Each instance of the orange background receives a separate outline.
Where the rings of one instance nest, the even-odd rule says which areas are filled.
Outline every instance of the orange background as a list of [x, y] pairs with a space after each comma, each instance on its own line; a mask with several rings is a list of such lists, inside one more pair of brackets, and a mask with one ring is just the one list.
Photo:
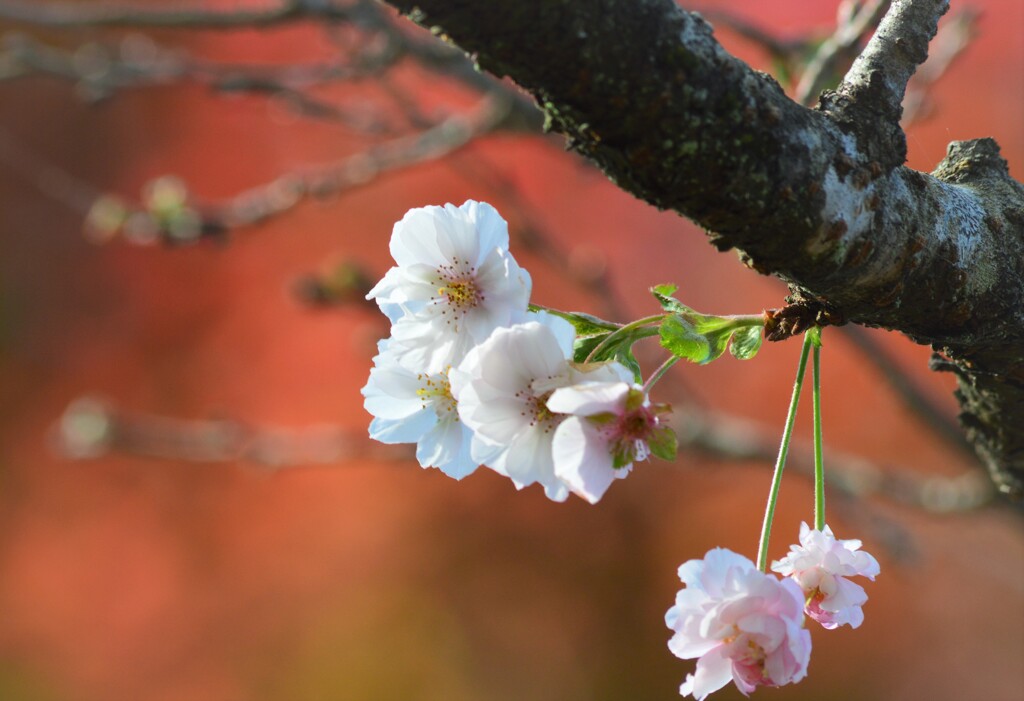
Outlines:
[[[721, 544], [753, 557], [770, 472], [765, 464], [721, 462], [683, 453], [675, 464], [645, 463], [594, 507], [576, 499], [553, 505], [535, 488], [516, 493], [508, 481], [484, 470], [458, 483], [414, 463], [358, 459], [273, 472], [246, 464], [206, 465], [115, 456], [75, 463], [51, 450], [51, 428], [70, 401], [83, 394], [103, 396], [127, 411], [196, 419], [225, 416], [263, 426], [301, 427], [324, 422], [364, 430], [361, 396], [377, 338], [388, 333], [383, 316], [361, 305], [311, 311], [292, 292], [296, 279], [333, 261], [352, 260], [379, 276], [387, 269], [390, 227], [409, 207], [477, 199], [503, 206], [466, 168], [494, 168], [510, 181], [547, 233], [577, 259], [606, 264], [612, 286], [636, 316], [652, 311], [647, 286], [674, 280], [685, 303], [711, 313], [748, 313], [779, 305], [785, 288], [710, 248], [694, 225], [624, 195], [549, 139], [506, 135], [482, 140], [451, 159], [398, 173], [215, 244], [176, 249], [89, 245], [80, 234], [81, 219], [0, 166], [0, 697], [6, 701], [491, 700], [672, 699], [691, 664], [670, 656], [663, 616], [675, 597], [677, 565]], [[963, 515], [933, 515], [873, 499], [833, 502], [830, 520], [840, 537], [862, 537], [883, 564], [860, 630], [815, 631], [810, 676], [796, 688], [760, 693], [786, 699], [1020, 699], [1024, 694], [1024, 547], [1019, 512], [996, 506]], [[356, 138], [335, 126], [293, 119], [262, 97], [219, 98], [196, 86], [128, 91], [97, 107], [85, 106], [67, 84], [40, 79], [0, 84], [0, 124], [44, 157], [104, 190], [133, 194], [153, 176], [178, 173], [201, 199], [215, 200], [304, 164], [331, 161], [361, 148]], [[1024, 6], [1017, 0], [954, 3], [982, 9], [978, 38], [931, 92], [935, 115], [909, 130], [909, 166], [931, 171], [952, 139], [995, 136], [1018, 179], [1024, 162]], [[827, 446], [891, 468], [951, 477], [974, 469], [918, 424], [840, 333], [825, 332], [824, 413]], [[706, 368], [676, 367], [677, 387], [705, 406], [781, 429], [799, 346], [772, 343], [751, 363], [726, 358]], [[309, 26], [263, 32], [155, 34], [162, 44], [181, 44], [210, 59], [270, 63], [328, 58], [331, 47]], [[789, 37], [830, 26], [833, 3], [746, 2], [713, 2]], [[564, 261], [543, 260], [517, 247], [517, 216], [508, 211], [515, 257], [534, 275], [534, 301], [561, 308], [598, 310], [600, 303], [563, 279]], [[778, 558], [811, 510], [811, 484], [793, 474], [784, 485], [772, 552]], [[953, 415], [950, 379], [926, 372], [927, 349], [879, 332], [878, 337]], [[718, 34], [729, 49], [764, 67], [762, 52], [723, 28]], [[98, 36], [80, 31], [46, 36], [69, 46]], [[807, 406], [797, 425], [802, 446], [811, 435]], [[424, 99], [444, 98], [419, 82]], [[741, 698], [730, 686], [715, 699]]]

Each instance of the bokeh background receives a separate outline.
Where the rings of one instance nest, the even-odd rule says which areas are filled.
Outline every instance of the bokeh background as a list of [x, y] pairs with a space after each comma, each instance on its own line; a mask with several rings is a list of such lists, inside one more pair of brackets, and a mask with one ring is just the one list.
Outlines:
[[[748, 313], [779, 305], [786, 288], [709, 247], [697, 227], [626, 196], [551, 139], [520, 134], [481, 139], [447, 159], [383, 176], [362, 187], [216, 241], [180, 248], [90, 243], [82, 234], [82, 213], [44, 194], [10, 164], [15, 143], [101, 190], [133, 194], [154, 177], [176, 173], [200, 199], [215, 201], [289, 170], [358, 152], [366, 143], [333, 124], [302, 119], [262, 96], [225, 97], [188, 85], [125, 91], [98, 105], [85, 104], [67, 81], [39, 78], [0, 82], [0, 116], [8, 164], [0, 164], [0, 699], [7, 701], [603, 700], [672, 699], [691, 665], [668, 654], [663, 616], [678, 589], [677, 565], [720, 545], [754, 556], [770, 466], [683, 452], [675, 464], [643, 463], [597, 505], [549, 503], [536, 487], [517, 492], [508, 481], [482, 469], [460, 483], [404, 460], [354, 451], [326, 464], [283, 466], [148, 459], [116, 452], [74, 461], [54, 449], [54, 427], [71, 401], [82, 396], [102, 397], [121, 412], [198, 420], [222, 417], [269, 429], [333, 425], [360, 432], [368, 423], [360, 395], [385, 318], [362, 303], [313, 308], [296, 293], [296, 281], [345, 260], [378, 277], [387, 269], [390, 227], [410, 207], [480, 198], [508, 210], [514, 255], [534, 276], [534, 301], [561, 308], [601, 310], [603, 301], [565, 278], [568, 267], [606, 271], [609, 289], [635, 317], [652, 311], [647, 286], [674, 280], [687, 304], [713, 313]], [[800, 686], [760, 694], [787, 699], [1024, 699], [1024, 539], [1019, 512], [996, 503], [964, 513], [936, 513], [871, 495], [833, 500], [830, 521], [840, 537], [861, 537], [882, 563], [861, 630], [815, 631], [810, 675]], [[1019, 0], [963, 0], [980, 12], [976, 39], [930, 91], [931, 114], [908, 131], [910, 166], [931, 171], [952, 139], [995, 136], [1018, 179], [1024, 162], [1024, 7]], [[828, 331], [824, 356], [824, 415], [827, 447], [915, 478], [972, 476], [977, 468], [923, 426], [841, 333]], [[769, 345], [750, 363], [727, 358], [705, 368], [676, 367], [672, 398], [749, 420], [759, 430], [781, 430], [799, 347], [793, 342]], [[311, 26], [291, 25], [267, 31], [150, 33], [155, 40], [216, 60], [262, 64], [324, 60], [337, 50]], [[834, 2], [707, 2], [701, 7], [725, 9], [787, 38], [826, 31], [836, 18]], [[956, 414], [949, 379], [926, 371], [928, 349], [878, 331], [874, 335], [949, 416]], [[793, 473], [784, 484], [772, 551], [779, 558], [812, 510], [811, 484]], [[525, 212], [565, 252], [566, 261], [516, 247]], [[722, 27], [720, 41], [754, 65], [771, 68], [759, 47]], [[120, 34], [77, 30], [33, 34], [67, 46]], [[410, 84], [428, 104], [441, 88], [418, 78]], [[810, 441], [807, 407], [798, 424], [798, 452]], [[476, 176], [481, 170], [500, 174], [500, 189]], [[731, 687], [714, 698], [741, 698]]]

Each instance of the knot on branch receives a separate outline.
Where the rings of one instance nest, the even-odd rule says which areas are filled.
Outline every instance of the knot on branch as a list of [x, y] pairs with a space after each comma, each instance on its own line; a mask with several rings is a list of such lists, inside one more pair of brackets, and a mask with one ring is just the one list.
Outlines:
[[949, 144], [945, 158], [941, 161], [933, 173], [934, 176], [946, 182], [964, 182], [984, 180], [994, 178], [1004, 179], [1009, 177], [1008, 162], [1002, 158], [998, 144], [990, 137], [964, 141], [954, 141]]
[[787, 305], [779, 309], [770, 309], [763, 312], [765, 327], [765, 338], [769, 341], [782, 341], [815, 327], [836, 326], [844, 325], [847, 321], [841, 311], [827, 302], [816, 298], [808, 298], [798, 291], [786, 298]]
[[902, 108], [898, 104], [894, 106], [888, 101], [882, 74], [872, 71], [867, 77], [867, 83], [856, 93], [827, 90], [822, 92], [816, 109], [825, 113], [846, 133], [850, 134], [855, 138], [859, 151], [865, 155], [867, 161], [879, 163], [887, 172], [904, 164], [907, 153], [906, 137], [900, 125]]

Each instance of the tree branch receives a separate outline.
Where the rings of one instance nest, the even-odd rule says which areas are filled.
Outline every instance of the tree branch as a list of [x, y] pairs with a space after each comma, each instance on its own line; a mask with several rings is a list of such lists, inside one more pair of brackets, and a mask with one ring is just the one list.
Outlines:
[[349, 5], [339, 5], [327, 0], [282, 0], [274, 5], [252, 8], [245, 7], [225, 9], [196, 6], [188, 8], [135, 5], [120, 6], [93, 2], [52, 2], [48, 0], [1, 0], [0, 5], [0, 19], [56, 28], [103, 27], [229, 29], [243, 27], [263, 27], [301, 20], [342, 20], [348, 18]]
[[683, 11], [670, 0], [600, 0], [551, 2], [546, 0], [392, 0], [391, 4], [472, 54], [483, 69], [509, 76], [532, 93], [547, 114], [547, 128], [566, 134], [570, 147], [598, 164], [620, 187], [657, 206], [681, 212], [707, 228], [716, 247], [739, 249], [748, 265], [803, 287], [809, 296], [823, 298], [852, 322], [900, 330], [918, 342], [931, 344], [949, 358], [960, 382], [961, 423], [1001, 490], [1019, 496], [1024, 493], [1024, 223], [1024, 188], [1011, 178], [993, 140], [955, 143], [932, 176], [903, 168], [904, 138], [898, 126], [899, 101], [948, 3], [937, 0], [895, 1], [880, 29], [837, 92], [824, 94], [820, 110], [809, 110], [788, 99], [775, 82], [728, 55], [699, 16]]

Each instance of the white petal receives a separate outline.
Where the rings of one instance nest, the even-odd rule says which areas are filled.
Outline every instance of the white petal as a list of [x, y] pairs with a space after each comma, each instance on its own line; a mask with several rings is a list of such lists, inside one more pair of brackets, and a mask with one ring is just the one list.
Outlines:
[[410, 209], [400, 221], [395, 224], [390, 243], [390, 253], [399, 266], [403, 266], [421, 263], [436, 267], [446, 262], [438, 245], [438, 221], [446, 216], [442, 208], [434, 206]]
[[552, 451], [554, 466], [554, 473], [571, 491], [593, 504], [597, 502], [616, 478], [627, 475], [627, 468], [614, 469], [612, 457], [606, 443], [588, 421], [577, 417], [569, 417], [562, 422], [555, 432], [552, 444]]
[[599, 413], [612, 412], [621, 414], [624, 408], [625, 398], [632, 386], [623, 382], [584, 382], [555, 390], [546, 403], [552, 411], [580, 416], [592, 416]]
[[689, 691], [698, 701], [702, 701], [710, 694], [724, 687], [733, 679], [732, 668], [732, 660], [723, 654], [725, 649], [721, 646], [708, 652], [698, 659], [694, 675], [688, 678], [684, 686], [689, 685]]
[[481, 250], [488, 250], [494, 248], [509, 249], [508, 225], [494, 207], [487, 203], [468, 200], [458, 208], [468, 220], [474, 223], [479, 238]]
[[573, 347], [575, 340], [575, 330], [571, 323], [559, 317], [544, 311], [533, 312], [528, 315], [531, 321], [537, 322], [549, 329], [553, 334], [564, 358], [572, 358], [573, 351]]
[[431, 410], [425, 409], [419, 413], [398, 421], [376, 418], [372, 420], [369, 429], [370, 438], [387, 444], [415, 443], [437, 423], [436, 413]]

